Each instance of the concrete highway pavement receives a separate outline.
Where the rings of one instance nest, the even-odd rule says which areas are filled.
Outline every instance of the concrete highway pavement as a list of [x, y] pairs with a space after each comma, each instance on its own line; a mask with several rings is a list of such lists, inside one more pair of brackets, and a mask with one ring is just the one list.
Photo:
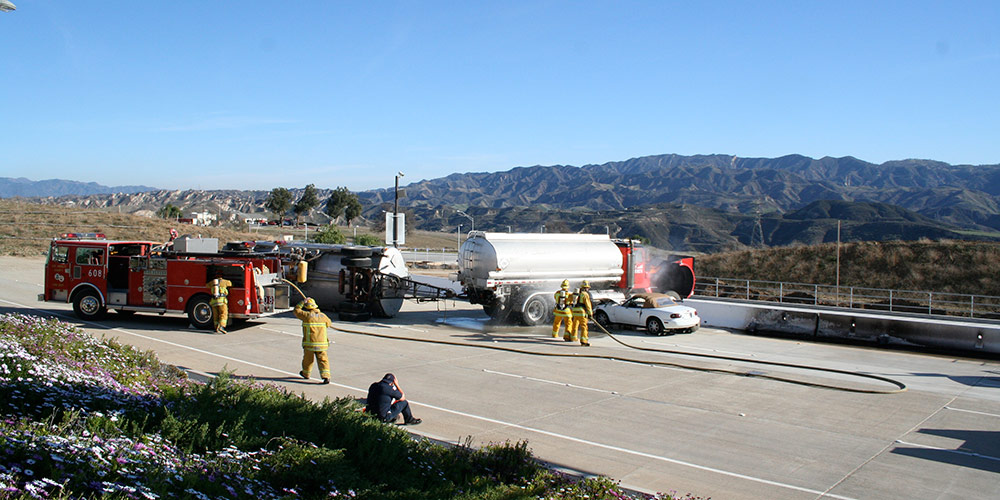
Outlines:
[[[160, 359], [208, 377], [224, 369], [284, 386], [318, 400], [327, 397], [363, 397], [368, 385], [390, 371], [397, 375], [423, 424], [406, 429], [419, 435], [456, 443], [471, 435], [474, 444], [526, 440], [537, 458], [579, 473], [608, 475], [628, 487], [648, 492], [673, 491], [717, 499], [902, 498], [1000, 498], [1000, 365], [998, 361], [756, 337], [707, 328], [685, 335], [651, 338], [637, 331], [615, 331], [622, 340], [636, 346], [791, 363], [878, 374], [907, 384], [908, 391], [894, 394], [869, 394], [827, 389], [725, 372], [759, 374], [854, 389], [890, 391], [896, 388], [886, 383], [844, 375], [628, 349], [602, 334], [593, 334], [590, 349], [549, 338], [547, 328], [487, 327], [481, 309], [461, 302], [407, 303], [396, 318], [357, 324], [334, 321], [342, 331], [331, 331], [332, 385], [324, 386], [297, 377], [301, 355], [299, 322], [289, 314], [246, 323], [223, 336], [188, 328], [186, 318], [137, 314], [124, 320], [111, 313], [100, 323], [83, 323], [73, 317], [70, 304], [36, 302], [42, 284], [42, 260], [4, 257], [0, 258], [0, 311], [59, 317], [91, 332], [155, 351]], [[586, 356], [608, 356], [648, 362], [640, 363]], [[415, 340], [452, 342], [468, 345], [446, 345]]]

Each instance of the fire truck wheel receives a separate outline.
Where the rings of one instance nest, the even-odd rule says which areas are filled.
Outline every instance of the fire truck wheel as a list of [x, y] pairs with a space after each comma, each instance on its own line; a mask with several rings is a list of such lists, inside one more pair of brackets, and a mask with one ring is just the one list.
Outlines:
[[342, 254], [346, 257], [366, 257], [371, 258], [373, 251], [370, 247], [343, 247], [342, 250]]
[[369, 257], [343, 257], [341, 260], [341, 264], [347, 267], [370, 267], [372, 264], [372, 259]]
[[78, 318], [86, 320], [97, 320], [102, 318], [107, 311], [96, 292], [92, 290], [85, 290], [78, 293], [73, 301], [74, 313]]
[[210, 305], [210, 299], [206, 296], [198, 296], [190, 300], [187, 310], [190, 323], [198, 329], [207, 330], [213, 328], [213, 311]]
[[370, 312], [340, 312], [338, 316], [341, 321], [359, 322], [366, 321], [372, 318]]

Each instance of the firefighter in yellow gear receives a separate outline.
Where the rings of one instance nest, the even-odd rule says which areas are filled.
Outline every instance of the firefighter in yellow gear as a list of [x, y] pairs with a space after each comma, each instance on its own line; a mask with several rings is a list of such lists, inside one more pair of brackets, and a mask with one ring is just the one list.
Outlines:
[[330, 384], [331, 372], [327, 352], [329, 345], [329, 341], [326, 328], [333, 326], [330, 318], [320, 311], [314, 299], [306, 298], [294, 307], [294, 315], [302, 321], [303, 338], [302, 343], [303, 352], [302, 369], [299, 373], [302, 378], [309, 379], [314, 359], [318, 366], [322, 380], [322, 384]]
[[569, 280], [563, 280], [560, 290], [556, 291], [554, 295], [555, 301], [555, 306], [553, 310], [554, 320], [552, 330], [552, 338], [558, 338], [561, 324], [565, 324], [565, 331], [570, 332], [572, 325], [572, 318], [569, 287]]
[[575, 295], [572, 308], [573, 320], [573, 333], [572, 338], [563, 338], [568, 341], [575, 341], [579, 334], [579, 340], [582, 346], [589, 346], [589, 332], [588, 321], [593, 315], [591, 298], [589, 292], [590, 284], [586, 280], [581, 283], [580, 288]]
[[213, 318], [214, 328], [216, 333], [225, 334], [228, 320], [228, 288], [233, 285], [231, 281], [223, 278], [221, 273], [216, 273], [215, 278], [208, 282], [206, 285], [212, 297], [209, 303], [213, 311]]
[[563, 338], [566, 341], [576, 341], [578, 340], [575, 321], [574, 321], [572, 308], [576, 301], [576, 292], [569, 292], [568, 297], [570, 316]]

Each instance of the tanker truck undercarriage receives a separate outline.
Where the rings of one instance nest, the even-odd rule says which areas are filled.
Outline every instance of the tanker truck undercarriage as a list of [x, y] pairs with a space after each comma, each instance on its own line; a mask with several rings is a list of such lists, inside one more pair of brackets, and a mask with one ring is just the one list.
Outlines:
[[365, 321], [373, 317], [393, 317], [398, 313], [405, 299], [428, 300], [452, 298], [456, 295], [452, 290], [438, 287], [415, 281], [410, 278], [401, 253], [393, 247], [371, 247], [336, 245], [313, 243], [287, 243], [262, 241], [258, 242], [230, 243], [223, 251], [234, 253], [257, 253], [265, 255], [280, 255], [284, 266], [292, 268], [305, 264], [298, 286], [302, 292], [315, 300], [321, 309], [337, 311], [339, 319], [346, 321]]

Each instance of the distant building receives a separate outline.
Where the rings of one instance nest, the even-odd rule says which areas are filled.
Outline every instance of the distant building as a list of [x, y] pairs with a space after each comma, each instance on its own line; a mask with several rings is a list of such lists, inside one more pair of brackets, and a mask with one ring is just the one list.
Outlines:
[[195, 225], [202, 226], [209, 226], [214, 224], [217, 220], [217, 215], [207, 211], [202, 212], [195, 212], [191, 213], [189, 217], [192, 221], [191, 223]]

